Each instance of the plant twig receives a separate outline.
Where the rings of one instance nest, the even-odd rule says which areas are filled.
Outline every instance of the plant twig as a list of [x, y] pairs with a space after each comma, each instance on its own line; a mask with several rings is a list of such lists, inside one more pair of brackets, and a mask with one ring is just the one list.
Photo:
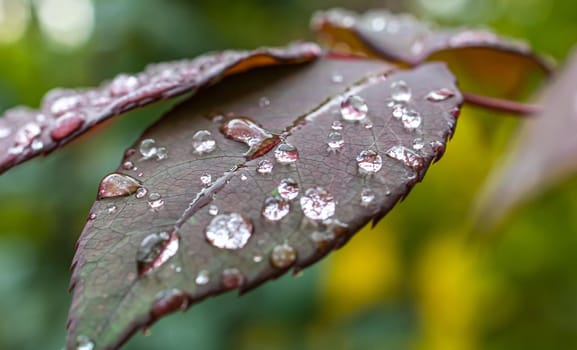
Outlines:
[[466, 103], [476, 106], [499, 111], [512, 113], [521, 116], [530, 116], [541, 111], [542, 107], [540, 105], [530, 104], [501, 99], [464, 92], [463, 91], [463, 96]]

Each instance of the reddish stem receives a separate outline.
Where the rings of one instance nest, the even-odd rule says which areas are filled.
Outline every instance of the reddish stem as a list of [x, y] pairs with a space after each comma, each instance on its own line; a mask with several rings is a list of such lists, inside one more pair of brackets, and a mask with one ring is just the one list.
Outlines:
[[513, 113], [522, 116], [530, 116], [541, 111], [542, 107], [540, 105], [528, 104], [507, 100], [484, 96], [463, 92], [463, 96], [466, 103], [476, 106], [499, 111]]

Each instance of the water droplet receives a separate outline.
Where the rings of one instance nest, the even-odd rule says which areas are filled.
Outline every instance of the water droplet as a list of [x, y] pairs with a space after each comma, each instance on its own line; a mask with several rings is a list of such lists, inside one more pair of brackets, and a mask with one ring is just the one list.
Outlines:
[[82, 104], [83, 100], [81, 96], [77, 95], [72, 95], [68, 96], [64, 96], [57, 99], [53, 102], [50, 107], [50, 112], [57, 117], [78, 107]]
[[8, 127], [0, 127], [0, 139], [8, 137], [11, 133], [11, 129]]
[[273, 266], [280, 269], [285, 269], [292, 265], [296, 260], [297, 254], [295, 249], [291, 246], [286, 243], [284, 244], [275, 246], [271, 252], [270, 257], [270, 261]]
[[134, 168], [134, 164], [133, 162], [128, 160], [128, 161], [123, 162], [122, 164], [122, 168], [126, 170], [133, 170]]
[[373, 128], [373, 124], [371, 120], [368, 119], [363, 122], [363, 125], [366, 130], [367, 129], [371, 129]]
[[424, 159], [420, 156], [409, 149], [403, 146], [393, 146], [386, 151], [386, 155], [393, 159], [399, 160], [400, 161], [413, 170], [418, 171], [423, 168], [424, 164]]
[[179, 310], [183, 311], [187, 309], [189, 305], [189, 299], [185, 292], [175, 288], [173, 289], [165, 290], [160, 292], [155, 296], [153, 305], [151, 309], [151, 315], [156, 319], [168, 314]]
[[167, 158], [168, 156], [168, 152], [166, 147], [159, 147], [157, 148], [157, 152], [156, 154], [157, 160], [163, 160]]
[[249, 178], [244, 174], [242, 174], [240, 177], [241, 181], [245, 181]]
[[222, 123], [224, 120], [224, 116], [221, 114], [217, 114], [213, 116], [212, 115], [211, 119], [213, 123], [218, 124]]
[[262, 262], [263, 260], [263, 256], [261, 255], [255, 255], [253, 258], [253, 262], [258, 263]]
[[93, 350], [94, 348], [94, 344], [88, 337], [83, 335], [79, 335], [76, 339], [76, 350]]
[[206, 238], [214, 247], [225, 249], [239, 249], [245, 246], [252, 235], [253, 226], [250, 220], [237, 213], [232, 213], [228, 214], [219, 214], [213, 218], [206, 228], [205, 233]]
[[297, 148], [291, 144], [287, 143], [280, 143], [274, 151], [274, 155], [277, 162], [281, 164], [290, 164], [295, 162], [298, 160], [299, 156]]
[[421, 138], [415, 138], [413, 141], [412, 148], [415, 150], [421, 150], [424, 146], [424, 140]]
[[374, 200], [376, 196], [375, 192], [372, 189], [368, 188], [364, 188], [361, 192], [361, 205], [365, 207], [368, 207]]
[[261, 97], [259, 100], [259, 106], [262, 108], [270, 105], [270, 100], [266, 97]]
[[338, 121], [333, 121], [332, 125], [331, 126], [332, 130], [338, 131], [343, 129], [343, 125], [342, 122], [337, 120]]
[[112, 173], [103, 178], [103, 179], [100, 183], [98, 191], [98, 199], [126, 196], [135, 193], [137, 189], [141, 187], [141, 183], [137, 180], [127, 175], [122, 174], [118, 173]]
[[453, 91], [449, 89], [445, 88], [439, 88], [441, 89], [434, 90], [430, 92], [426, 95], [426, 99], [429, 101], [434, 102], [439, 102], [444, 101], [454, 96], [455, 95]]
[[210, 281], [209, 272], [206, 270], [201, 270], [197, 275], [195, 279], [195, 283], [198, 285], [205, 285]]
[[37, 123], [29, 122], [22, 126], [18, 131], [15, 136], [15, 142], [17, 146], [27, 147], [31, 144], [34, 139], [38, 138], [41, 134], [41, 128]]
[[148, 191], [145, 187], [141, 187], [136, 190], [135, 198], [136, 197], [138, 199], [144, 198], [147, 195]]
[[245, 144], [250, 147], [254, 147], [259, 145], [266, 140], [272, 138], [273, 135], [251, 120], [247, 118], [235, 118], [229, 120], [223, 124], [220, 130], [226, 137]]
[[210, 215], [214, 216], [218, 214], [219, 210], [219, 208], [215, 205], [214, 204], [209, 206], [209, 210], [208, 211]]
[[264, 159], [265, 160], [261, 160], [257, 163], [256, 172], [262, 175], [269, 174], [272, 172], [274, 166], [273, 164], [270, 160]]
[[68, 112], [56, 120], [56, 123], [50, 134], [51, 138], [56, 141], [59, 141], [67, 137], [73, 133], [79, 130], [84, 125], [85, 121], [84, 115], [80, 113], [72, 112]]
[[394, 118], [400, 119], [404, 115], [406, 111], [405, 107], [399, 104], [394, 104], [392, 107], [392, 114]]
[[116, 77], [112, 82], [109, 87], [110, 94], [113, 96], [122, 96], [127, 94], [131, 92], [138, 87], [140, 83], [137, 77], [125, 74], [121, 74]]
[[401, 119], [404, 127], [408, 129], [415, 129], [419, 127], [421, 125], [422, 119], [420, 115], [417, 111], [413, 110], [406, 110], [404, 114], [402, 115]]
[[394, 101], [399, 102], [407, 102], [411, 99], [412, 95], [411, 89], [409, 87], [406, 82], [402, 80], [398, 80], [393, 82], [390, 87], [391, 87], [391, 97]]
[[305, 216], [313, 220], [326, 220], [335, 214], [336, 204], [332, 195], [327, 191], [321, 187], [313, 187], [306, 190], [304, 194], [300, 199], [301, 208]]
[[222, 286], [226, 289], [232, 289], [239, 288], [243, 285], [245, 280], [244, 276], [239, 269], [235, 268], [228, 268], [223, 271], [221, 277], [221, 282]]
[[435, 152], [435, 159], [437, 160], [441, 158], [445, 152], [445, 145], [443, 142], [436, 140], [435, 141], [431, 141], [429, 145], [430, 145], [431, 149]]
[[276, 197], [268, 197], [265, 201], [261, 212], [262, 216], [266, 219], [270, 221], [278, 221], [282, 219], [289, 214], [290, 210], [290, 204], [286, 201]]
[[92, 221], [93, 220], [95, 220], [97, 216], [96, 213], [90, 213], [89, 217], [87, 218]]
[[209, 186], [210, 186], [212, 182], [212, 178], [210, 174], [209, 173], [205, 173], [200, 176], [200, 180], [203, 185], [208, 187]]
[[344, 144], [344, 140], [341, 133], [337, 131], [333, 131], [328, 134], [327, 139], [327, 144], [329, 147], [328, 149], [331, 151], [337, 151], [343, 148]]
[[43, 149], [44, 147], [44, 146], [43, 142], [37, 139], [32, 141], [31, 146], [30, 146], [33, 151], [39, 151]]
[[153, 139], [148, 138], [150, 139], [145, 139], [141, 141], [139, 148], [139, 151], [143, 158], [148, 159], [153, 157], [156, 156], [158, 150], [156, 146], [156, 141]]
[[215, 150], [216, 146], [216, 142], [212, 135], [210, 131], [206, 130], [199, 130], [193, 135], [192, 140], [193, 151], [199, 154], [209, 153]]
[[360, 173], [375, 173], [379, 171], [382, 167], [382, 157], [376, 152], [372, 150], [362, 150], [356, 158], [357, 163]]
[[281, 180], [277, 188], [277, 191], [280, 197], [286, 200], [291, 200], [296, 198], [299, 194], [299, 188], [298, 183], [294, 180], [290, 178], [286, 178]]
[[159, 193], [153, 192], [149, 194], [148, 199], [148, 204], [151, 209], [157, 209], [163, 206], [164, 205], [164, 201]]
[[115, 213], [117, 210], [117, 206], [111, 203], [108, 203], [106, 209], [107, 207], [107, 212], [111, 214]]
[[179, 248], [179, 237], [175, 234], [170, 234], [166, 232], [148, 234], [142, 241], [137, 251], [136, 258], [138, 271], [140, 275], [147, 273], [161, 266], [173, 256], [176, 254]]
[[331, 77], [331, 81], [334, 83], [341, 83], [345, 80], [344, 79], [342, 75], [338, 73], [334, 73]]
[[345, 98], [341, 103], [340, 110], [342, 118], [347, 121], [359, 121], [363, 120], [366, 116], [368, 112], [368, 107], [364, 99], [359, 96], [355, 95], [350, 95]]

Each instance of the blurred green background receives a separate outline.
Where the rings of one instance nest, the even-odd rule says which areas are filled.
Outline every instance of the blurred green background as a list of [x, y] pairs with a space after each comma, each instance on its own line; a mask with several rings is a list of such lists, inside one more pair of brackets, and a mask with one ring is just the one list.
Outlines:
[[[373, 230], [364, 229], [348, 245], [296, 278], [287, 275], [240, 298], [233, 294], [213, 298], [157, 323], [147, 335], [138, 334], [127, 344], [126, 349], [478, 349], [577, 349], [577, 180], [563, 183], [528, 203], [496, 231], [481, 237], [471, 235], [470, 209], [485, 178], [504, 149], [517, 123], [516, 119], [465, 108], [445, 158], [433, 167], [423, 183], [417, 186], [409, 197]], [[0, 0], [0, 111], [18, 104], [37, 106], [44, 91], [56, 86], [72, 87], [94, 85], [121, 72], [140, 71], [149, 62], [191, 57], [207, 51], [278, 44], [301, 38], [312, 38], [307, 26], [313, 10], [339, 6], [361, 11], [378, 6], [411, 13], [447, 25], [479, 25], [493, 28], [500, 33], [526, 39], [540, 52], [550, 54], [562, 63], [577, 38], [577, 7], [574, 0], [495, 0], [331, 1], [309, 0], [186, 1], [136, 0]], [[47, 158], [32, 161], [1, 175], [0, 179], [0, 349], [61, 349], [64, 343], [66, 316], [70, 299], [67, 288], [73, 248], [94, 198], [100, 177], [116, 168], [124, 150], [169, 105], [161, 104], [125, 116]]]

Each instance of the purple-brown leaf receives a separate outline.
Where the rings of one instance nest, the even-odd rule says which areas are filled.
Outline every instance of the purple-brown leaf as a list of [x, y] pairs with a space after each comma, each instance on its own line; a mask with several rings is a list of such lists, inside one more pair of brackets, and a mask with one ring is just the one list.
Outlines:
[[71, 284], [74, 294], [68, 324], [68, 348], [91, 343], [94, 349], [115, 349], [137, 330], [174, 311], [186, 309], [190, 303], [232, 289], [246, 291], [291, 269], [298, 270], [308, 266], [345, 242], [366, 223], [380, 219], [422, 179], [430, 163], [441, 156], [454, 129], [462, 98], [451, 75], [443, 64], [428, 64], [411, 71], [395, 71], [394, 67], [381, 61], [324, 58], [308, 65], [259, 69], [232, 77], [186, 101], [153, 125], [126, 154], [117, 172], [135, 178], [141, 186], [133, 195], [103, 197], [96, 201], [77, 246]]
[[89, 89], [56, 89], [46, 94], [39, 110], [20, 107], [7, 111], [0, 121], [0, 174], [16, 165], [41, 154], [46, 154], [68, 143], [98, 124], [109, 118], [157, 101], [174, 97], [214, 84], [227, 75], [241, 72], [256, 67], [279, 64], [296, 63], [310, 61], [320, 54], [319, 48], [313, 43], [296, 43], [283, 48], [265, 48], [249, 51], [227, 51], [200, 56], [194, 59], [151, 65], [143, 72], [133, 75], [122, 74], [97, 88]]

